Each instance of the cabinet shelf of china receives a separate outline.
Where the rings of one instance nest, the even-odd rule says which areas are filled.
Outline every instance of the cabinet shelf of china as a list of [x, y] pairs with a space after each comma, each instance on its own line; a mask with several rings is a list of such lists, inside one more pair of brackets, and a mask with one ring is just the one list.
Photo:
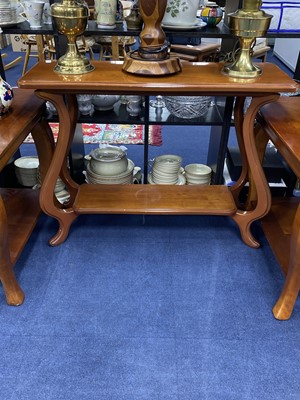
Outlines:
[[[209, 38], [232, 39], [232, 35], [229, 30], [229, 28], [222, 22], [215, 27], [208, 27], [208, 26], [197, 29], [190, 30], [188, 29], [173, 30], [165, 28], [164, 30], [168, 38], [169, 37], [198, 37]], [[117, 24], [116, 28], [112, 29], [103, 30], [97, 27], [96, 21], [90, 20], [85, 32], [84, 31], [85, 36], [97, 35], [106, 36], [134, 36], [138, 37], [141, 32], [137, 30], [128, 30], [125, 22], [122, 24]], [[26, 21], [14, 25], [6, 26], [2, 28], [4, 34], [51, 34], [55, 33], [52, 25], [42, 25], [42, 27], [38, 29], [31, 29], [28, 22]], [[300, 38], [300, 30], [296, 31], [278, 31], [266, 32], [266, 38]]]
[[[138, 116], [133, 116], [129, 115], [126, 109], [126, 105], [119, 102], [117, 102], [112, 110], [104, 111], [99, 111], [95, 110], [92, 115], [83, 115], [79, 113], [78, 123], [94, 123], [125, 124], [156, 125], [192, 125], [219, 126], [223, 124], [224, 120], [224, 115], [225, 101], [212, 101], [212, 102], [204, 116], [189, 119], [176, 117], [168, 111], [166, 107], [160, 108], [149, 107], [149, 119], [147, 120], [145, 107], [141, 107], [141, 110]], [[56, 122], [56, 117], [49, 114], [49, 121]]]
[[[164, 109], [161, 116], [155, 115], [155, 109], [149, 109], [149, 123], [155, 125], [155, 124], [168, 125], [208, 125], [212, 126], [213, 131], [211, 135], [209, 154], [210, 161], [217, 166], [216, 180], [221, 183], [223, 179], [222, 173], [227, 146], [226, 137], [228, 137], [232, 110], [229, 105], [231, 101], [228, 101], [226, 106], [225, 102], [210, 109], [206, 117], [192, 120], [182, 120], [171, 115]], [[193, 30], [182, 30], [178, 31], [165, 29], [166, 35], [169, 39], [186, 37], [195, 38], [210, 38], [233, 39], [228, 27], [221, 22], [217, 27], [205, 27]], [[106, 114], [105, 119], [97, 112], [91, 117], [80, 116], [79, 122], [87, 123], [91, 122], [126, 123], [136, 123], [145, 124], [143, 112], [139, 118], [130, 117], [124, 113], [124, 106], [110, 114]], [[51, 25], [43, 25], [41, 29], [34, 30], [30, 29], [28, 22], [25, 21], [14, 26], [2, 28], [5, 34], [53, 34], [58, 44], [58, 55], [63, 52], [64, 37], [56, 33]], [[88, 26], [84, 34], [87, 36], [133, 36], [138, 37], [140, 32], [127, 30], [125, 23], [119, 24], [112, 30], [105, 30], [98, 29], [95, 21], [88, 21]], [[300, 37], [300, 31], [298, 32], [266, 32], [266, 38], [291, 38]], [[76, 153], [83, 144], [78, 142], [76, 145]]]

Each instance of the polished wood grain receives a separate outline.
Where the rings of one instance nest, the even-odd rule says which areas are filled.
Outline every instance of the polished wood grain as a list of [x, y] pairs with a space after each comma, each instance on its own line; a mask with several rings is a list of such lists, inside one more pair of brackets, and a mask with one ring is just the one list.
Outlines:
[[168, 76], [161, 76], [157, 77], [133, 75], [122, 71], [122, 62], [94, 61], [95, 70], [89, 74], [77, 75], [62, 75], [54, 72], [55, 63], [38, 63], [18, 81], [18, 85], [22, 88], [47, 90], [58, 93], [62, 93], [66, 90], [70, 93], [86, 92], [95, 93], [99, 92], [104, 93], [130, 94], [165, 95], [176, 95], [183, 94], [190, 95], [209, 94], [235, 96], [239, 94], [245, 95], [252, 94], [260, 95], [268, 93], [287, 92], [294, 92], [296, 88], [296, 83], [275, 65], [266, 62], [261, 65], [263, 72], [261, 76], [255, 79], [247, 80], [231, 78], [222, 74], [223, 63], [184, 63], [181, 73]]
[[[0, 194], [0, 278], [5, 292], [7, 303], [11, 305], [20, 305], [24, 300], [24, 294], [14, 275], [13, 268], [31, 233], [41, 212], [38, 199], [39, 197], [39, 191], [22, 189], [1, 189]], [[53, 135], [49, 126], [43, 117], [45, 109], [45, 102], [37, 97], [32, 90], [28, 90], [14, 89], [15, 96], [9, 113], [0, 119], [0, 169], [1, 171], [14, 154], [27, 136], [31, 132], [36, 144], [40, 159], [41, 175], [45, 174], [51, 159], [54, 147]]]
[[300, 177], [300, 96], [295, 96], [293, 97], [281, 97], [278, 102], [264, 106], [261, 111], [261, 113], [258, 117], [259, 123], [277, 148], [293, 170], [297, 177]]
[[[145, 53], [140, 52], [142, 57], [147, 57], [147, 53], [151, 59], [154, 55], [157, 59], [161, 58], [165, 58], [167, 52], [168, 44], [164, 30], [162, 29], [161, 22], [164, 16], [165, 11], [167, 3], [167, 0], [158, 0], [150, 2], [149, 0], [139, 0], [139, 10], [144, 22], [143, 28], [139, 36], [140, 40], [140, 49], [145, 51]], [[160, 51], [155, 55], [151, 54], [151, 50], [161, 50], [162, 46], [166, 46], [164, 51]]]
[[[291, 199], [287, 198], [281, 200], [273, 201], [271, 212], [263, 221], [262, 226], [276, 257], [280, 264], [284, 273], [287, 275], [282, 292], [278, 300], [273, 309], [274, 316], [278, 319], [283, 320], [289, 319], [292, 313], [300, 288], [300, 202], [298, 198]], [[298, 177], [300, 177], [300, 97], [297, 96], [293, 97], [281, 97], [278, 102], [266, 105], [261, 109], [257, 119], [259, 123], [256, 130], [262, 130], [274, 144], [287, 163]]]
[[221, 186], [203, 186], [199, 187], [195, 186], [157, 185], [89, 185], [85, 184], [80, 186], [79, 192], [73, 207], [76, 213], [101, 213], [124, 214], [179, 214], [191, 215], [195, 214], [218, 215], [223, 215], [232, 216], [236, 211], [236, 205], [230, 192], [227, 187]]
[[262, 226], [265, 234], [284, 275], [287, 276], [290, 259], [290, 252], [288, 251], [290, 247], [290, 240], [292, 232], [292, 227], [300, 200], [298, 197], [278, 197], [273, 198], [270, 212], [262, 220]]

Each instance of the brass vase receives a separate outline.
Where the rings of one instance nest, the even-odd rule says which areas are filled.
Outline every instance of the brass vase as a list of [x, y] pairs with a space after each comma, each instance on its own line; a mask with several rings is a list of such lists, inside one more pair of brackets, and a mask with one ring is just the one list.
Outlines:
[[76, 39], [79, 36], [83, 34], [86, 28], [89, 15], [89, 9], [85, 2], [81, 0], [62, 0], [62, 3], [55, 3], [51, 5], [51, 10], [53, 23], [57, 31], [67, 37], [67, 49], [66, 54], [60, 57], [54, 69], [57, 72], [63, 74], [83, 74], [94, 70], [94, 68], [90, 63], [89, 59], [85, 56], [80, 54], [77, 46]]
[[229, 27], [233, 35], [239, 38], [240, 44], [240, 50], [236, 60], [231, 64], [224, 67], [223, 72], [229, 76], [241, 78], [254, 78], [260, 75], [262, 71], [260, 68], [252, 63], [251, 54], [251, 47], [256, 37], [263, 37], [268, 29], [271, 21], [272, 16], [259, 9], [263, 1], [260, 0], [243, 0], [243, 8], [238, 10], [234, 13], [228, 14]]

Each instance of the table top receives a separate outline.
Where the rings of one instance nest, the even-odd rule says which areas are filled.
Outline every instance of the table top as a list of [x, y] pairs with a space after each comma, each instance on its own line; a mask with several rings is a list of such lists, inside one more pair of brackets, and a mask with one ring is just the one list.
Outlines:
[[77, 75], [59, 74], [53, 70], [57, 61], [45, 63], [41, 61], [32, 68], [17, 82], [20, 88], [44, 90], [59, 93], [95, 93], [120, 94], [124, 93], [146, 95], [200, 95], [236, 95], [257, 96], [261, 94], [284, 92], [295, 92], [298, 87], [297, 83], [278, 67], [270, 63], [259, 63], [263, 72], [260, 77], [249, 79], [239, 79], [230, 77], [222, 73], [223, 63], [182, 63], [182, 71], [173, 75], [157, 76], [134, 75], [122, 70], [123, 62], [95, 61], [91, 62], [95, 68], [93, 72]]

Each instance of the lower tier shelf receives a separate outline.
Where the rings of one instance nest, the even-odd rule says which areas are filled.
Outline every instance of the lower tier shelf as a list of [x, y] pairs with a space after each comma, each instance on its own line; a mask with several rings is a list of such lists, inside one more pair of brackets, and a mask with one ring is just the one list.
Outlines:
[[230, 216], [236, 213], [237, 208], [228, 186], [192, 186], [152, 185], [148, 184], [140, 185], [102, 185], [84, 184], [79, 187], [78, 193], [73, 206], [74, 211], [79, 214], [170, 214], [193, 215], [199, 214], [214, 215], [225, 215]]
[[12, 264], [14, 265], [20, 255], [32, 232], [40, 215], [41, 211], [39, 204], [39, 191], [31, 189], [6, 189], [0, 188], [0, 194], [4, 202], [7, 216], [8, 224], [9, 245]]

